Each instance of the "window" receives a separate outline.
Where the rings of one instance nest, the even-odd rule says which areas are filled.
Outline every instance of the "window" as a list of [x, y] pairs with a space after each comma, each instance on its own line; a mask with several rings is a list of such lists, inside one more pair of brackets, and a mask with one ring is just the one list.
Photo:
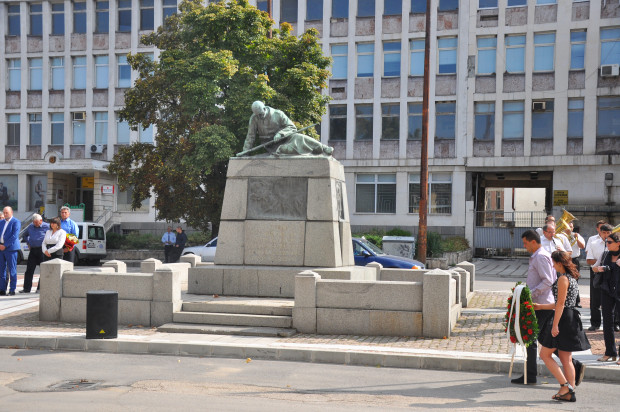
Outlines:
[[532, 111], [532, 139], [553, 139], [553, 127], [554, 103], [551, 99], [547, 101], [543, 101], [544, 105], [544, 109], [537, 109]]
[[323, 16], [323, 0], [307, 0], [306, 5], [307, 6], [306, 11], [306, 20], [322, 20]]
[[436, 112], [435, 139], [455, 139], [456, 106], [456, 102], [437, 102], [435, 106]]
[[527, 0], [508, 0], [507, 5], [508, 7], [521, 6], [526, 6], [527, 4]]
[[126, 55], [118, 55], [117, 58], [117, 66], [118, 70], [117, 74], [118, 78], [118, 88], [129, 88], [131, 85], [131, 69], [128, 63]]
[[479, 4], [478, 8], [480, 9], [487, 8], [497, 8], [498, 6], [498, 0], [479, 0]]
[[51, 72], [51, 76], [52, 90], [64, 90], [65, 86], [65, 82], [64, 59], [63, 57], [52, 57], [50, 60]]
[[35, 36], [42, 36], [42, 3], [30, 4], [30, 35]]
[[109, 1], [96, 1], [95, 7], [96, 11], [96, 20], [95, 33], [109, 33]]
[[410, 75], [415, 76], [424, 76], [424, 63], [425, 41], [424, 39], [415, 39], [410, 41]]
[[496, 53], [497, 37], [482, 37], [477, 39], [478, 55], [478, 74], [494, 74], [496, 71]]
[[457, 50], [457, 45], [458, 41], [456, 37], [451, 37], [449, 38], [442, 38], [438, 39], [439, 56], [438, 61], [439, 61], [438, 74], [456, 74]]
[[34, 58], [29, 60], [29, 77], [30, 75], [29, 84], [29, 90], [42, 90], [42, 58]]
[[132, 12], [131, 7], [131, 0], [118, 0], [118, 32], [131, 32], [131, 16]]
[[438, 11], [451, 11], [458, 10], [458, 6], [459, 0], [439, 0], [439, 4]]
[[568, 125], [567, 138], [583, 138], [583, 120], [584, 104], [584, 100], [580, 98], [568, 98]]
[[73, 57], [73, 89], [86, 89], [86, 57], [82, 56], [83, 57]]
[[620, 119], [620, 97], [616, 96], [611, 97], [598, 97], [598, 114], [597, 137], [620, 137], [620, 124], [617, 119]]
[[297, 0], [281, 0], [281, 10], [280, 21], [283, 22], [296, 23], [297, 21], [298, 8], [298, 4]]
[[426, 11], [426, 0], [411, 0], [411, 13], [425, 13]]
[[129, 144], [130, 140], [130, 129], [129, 124], [126, 120], [122, 120], [119, 114], [116, 114], [117, 136], [117, 144]]
[[384, 15], [402, 15], [402, 0], [384, 0]]
[[422, 103], [408, 103], [408, 140], [421, 140], [422, 134], [422, 115], [423, 107]]
[[400, 76], [401, 44], [399, 40], [394, 42], [383, 42], [384, 62], [384, 71], [383, 76], [387, 77], [396, 76]]
[[357, 16], [360, 17], [370, 17], [375, 15], [375, 0], [358, 0], [358, 7]]
[[29, 117], [29, 145], [41, 145], [42, 118], [41, 113], [32, 113], [28, 115]]
[[21, 90], [21, 59], [8, 59], [8, 91], [17, 91]]
[[538, 33], [534, 35], [534, 71], [554, 71], [554, 59], [555, 37], [555, 33]]
[[525, 51], [526, 35], [513, 35], [505, 37], [506, 53], [506, 71], [509, 73], [524, 73], [525, 55]]
[[52, 35], [65, 35], [64, 3], [54, 3], [51, 5], [52, 13]]
[[163, 0], [163, 20], [164, 20], [173, 15], [177, 13], [177, 7], [176, 0]]
[[[428, 212], [432, 214], [451, 214], [451, 210], [452, 182], [450, 173], [429, 173], [428, 184]], [[411, 174], [409, 177], [409, 213], [418, 213], [420, 200], [420, 174]]]
[[8, 36], [20, 36], [20, 4], [8, 4]]
[[400, 115], [400, 103], [391, 103], [387, 104], [382, 104], [382, 133], [381, 140], [398, 140], [399, 136], [400, 122], [399, 123]]
[[610, 64], [620, 64], [620, 28], [608, 28], [604, 29], [601, 29], [601, 65]]
[[495, 107], [495, 103], [479, 102], [475, 102], [475, 115], [474, 138], [477, 140], [494, 140]]
[[9, 114], [7, 117], [7, 146], [20, 146], [20, 114]]
[[335, 18], [348, 18], [349, 0], [340, 0], [338, 1], [332, 1], [332, 17]]
[[537, 0], [536, 3], [537, 5], [552, 4], [556, 4], [557, 0]]
[[85, 144], [85, 122], [84, 117], [81, 117], [80, 120], [76, 119], [76, 116], [74, 115], [72, 123], [72, 128], [73, 144], [81, 144], [81, 145]]
[[570, 69], [574, 70], [585, 69], [585, 55], [586, 31], [571, 31], [570, 37], [571, 41], [571, 46]]
[[52, 113], [51, 116], [51, 145], [64, 145], [64, 113]]
[[154, 30], [154, 0], [140, 0], [140, 30]]
[[139, 127], [139, 139], [141, 143], [153, 143], [153, 126], [152, 124], [145, 128]]
[[108, 63], [109, 59], [107, 55], [100, 55], [95, 57], [95, 88], [102, 89], [108, 88]]
[[346, 140], [347, 122], [347, 110], [346, 105], [332, 105], [329, 107], [330, 113], [330, 123], [329, 140]]
[[257, 9], [262, 11], [267, 12], [268, 10], [268, 0], [257, 0]]
[[108, 112], [95, 112], [94, 115], [95, 135], [95, 139], [94, 144], [107, 144], [108, 138]]
[[524, 101], [519, 101], [517, 102], [503, 102], [503, 139], [523, 139], [524, 135]]
[[82, 34], [86, 33], [86, 2], [73, 2], [73, 32]]
[[117, 199], [117, 211], [148, 211], [149, 202], [149, 198], [142, 201], [140, 207], [136, 209], [132, 209], [132, 201], [134, 189], [133, 187], [129, 187], [126, 191], [119, 191]]
[[333, 59], [332, 68], [332, 77], [336, 79], [343, 79], [347, 78], [348, 45], [331, 45], [331, 54]]
[[374, 43], [367, 43], [363, 44], [357, 44], [357, 77], [373, 77], [374, 73]]
[[396, 174], [356, 174], [356, 213], [395, 213], [396, 209]]
[[355, 134], [355, 140], [372, 140], [373, 134], [373, 108], [372, 104], [360, 104], [355, 106], [356, 121]]

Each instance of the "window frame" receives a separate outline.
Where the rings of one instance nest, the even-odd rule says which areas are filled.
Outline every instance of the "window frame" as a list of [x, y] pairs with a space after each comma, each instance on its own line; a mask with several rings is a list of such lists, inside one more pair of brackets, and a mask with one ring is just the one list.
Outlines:
[[[479, 75], [492, 75], [496, 74], [497, 42], [497, 36], [493, 35], [494, 36], [481, 36], [477, 37], [476, 41], [477, 51], [477, 58], [476, 73]], [[481, 71], [482, 64], [481, 63], [481, 55], [487, 56], [485, 55], [492, 50], [492, 71]], [[494, 40], [494, 44], [490, 45], [481, 45], [481, 41], [488, 40]]]
[[[370, 78], [374, 77], [374, 69], [375, 47], [375, 43], [362, 42], [356, 44], [356, 65], [357, 63], [356, 72], [356, 77], [361, 78], [366, 77], [370, 77]], [[371, 60], [371, 64], [368, 65], [371, 71], [370, 73], [360, 73], [360, 69], [363, 65], [360, 63], [362, 58], [370, 56]], [[360, 48], [366, 46], [372, 46], [372, 51], [360, 51]]]
[[[509, 74], [525, 74], [526, 58], [526, 48], [527, 38], [526, 34], [513, 34], [505, 36], [505, 65], [504, 70]], [[522, 58], [520, 62], [521, 70], [517, 71], [510, 71], [508, 65], [510, 59], [508, 54], [512, 55], [511, 51], [519, 50]], [[521, 40], [522, 38], [522, 43], [514, 44], [508, 44], [510, 43], [509, 39]]]
[[[374, 108], [372, 103], [368, 104], [355, 104], [355, 132], [354, 141], [371, 141], [372, 143], [373, 137], [374, 115]], [[366, 125], [364, 134], [360, 135], [361, 132], [360, 127], [362, 125]], [[369, 111], [364, 112], [367, 108]]]
[[[22, 77], [21, 58], [13, 58], [11, 59], [7, 59], [7, 91], [21, 91], [21, 81]], [[12, 78], [15, 78], [17, 81], [17, 88], [13, 88], [12, 84], [13, 84]]]
[[[553, 99], [537, 99], [534, 101], [543, 101], [547, 103], [544, 111], [536, 111], [532, 110], [531, 115], [531, 140], [549, 140], [554, 138], [554, 115], [555, 117], [554, 103], [555, 103]], [[547, 127], [545, 130], [540, 124], [541, 120]], [[548, 120], [550, 115], [550, 121]]]
[[[423, 102], [407, 102], [407, 115], [408, 121], [407, 140], [410, 141], [421, 141], [423, 124], [422, 122], [423, 108]], [[418, 128], [413, 129], [413, 134], [412, 131], [412, 121], [415, 121], [416, 125], [419, 123], [419, 137], [415, 138], [415, 132]], [[416, 110], [412, 110], [415, 106]], [[419, 106], [419, 112], [418, 108]]]
[[[457, 104], [456, 100], [448, 100], [444, 101], [435, 101], [435, 140], [456, 140], [456, 134]], [[450, 115], [453, 119], [452, 126], [451, 125], [452, 136], [438, 136], [439, 124], [444, 125], [449, 123], [442, 121], [440, 121], [440, 117], [449, 117]], [[453, 111], [441, 111], [439, 107], [443, 105], [453, 105], [454, 108]]]
[[[510, 140], [515, 141], [524, 140], [525, 111], [525, 100], [506, 100], [502, 102], [502, 120], [503, 124], [502, 131], [502, 140]], [[506, 120], [506, 115], [511, 116], [520, 116], [521, 118], [520, 131], [521, 129], [521, 136], [511, 137], [506, 137], [506, 131], [508, 122]], [[520, 110], [507, 110], [506, 105], [515, 105], [520, 103], [521, 107]]]
[[[458, 70], [458, 36], [447, 36], [443, 37], [439, 37], [437, 40], [437, 62], [436, 75], [453, 75], [457, 74]], [[453, 53], [454, 57], [454, 71], [442, 71], [442, 66], [441, 62], [442, 54], [444, 55], [447, 53]], [[456, 40], [456, 45], [447, 47], [448, 46], [441, 46], [442, 41], [446, 41], [447, 40]]]
[[6, 32], [8, 36], [21, 36], [21, 3], [8, 3], [7, 6], [7, 32]]
[[[495, 140], [495, 122], [496, 108], [495, 101], [478, 101], [474, 103], [474, 141], [485, 141], [487, 142]], [[488, 129], [485, 127], [485, 132], [483, 137], [477, 136], [478, 128], [478, 121], [483, 117], [485, 118], [490, 117], [491, 121], [484, 122], [489, 125]], [[481, 110], [485, 108], [485, 111]], [[492, 107], [492, 110], [489, 109]], [[488, 135], [488, 137], [484, 137]]]
[[[42, 57], [37, 57], [35, 58], [29, 58], [28, 61], [29, 86], [28, 90], [35, 91], [41, 91], [43, 86], [43, 72], [42, 74], [43, 66], [43, 61]], [[37, 88], [33, 86], [33, 80], [38, 79], [40, 86]], [[33, 63], [35, 62], [39, 62], [39, 66], [34, 66]]]
[[[72, 1], [73, 26], [73, 33], [78, 34], [86, 34], [88, 25], [87, 22], [87, 1]], [[83, 31], [76, 31], [80, 29], [83, 25]], [[80, 4], [79, 8], [75, 7]]]
[[413, 14], [425, 14], [426, 12], [426, 0], [411, 0], [410, 9], [410, 13]]
[[[605, 27], [600, 29], [600, 65], [616, 64], [620, 64], [620, 26], [615, 26], [613, 27]], [[610, 57], [609, 53], [604, 53], [603, 49], [605, 44], [609, 44], [610, 43], [617, 43], [612, 46], [612, 50], [618, 50], [617, 55], [617, 60], [606, 60]], [[607, 38], [603, 33], [617, 31], [617, 37], [611, 38]], [[602, 60], [605, 59], [605, 61]]]
[[[409, 76], [424, 76], [424, 67], [425, 45], [425, 38], [413, 38], [409, 40]], [[418, 71], [414, 73], [413, 69], [419, 65], [414, 64], [414, 58], [418, 63], [418, 58], [421, 63], [421, 72]], [[414, 48], [414, 44], [421, 43], [422, 48]]]
[[[359, 18], [371, 17], [375, 17], [376, 1], [374, 0], [357, 0], [357, 13], [356, 17]], [[360, 3], [364, 2], [362, 3], [368, 3], [367, 6], [369, 7], [369, 11], [364, 14], [360, 14], [360, 10], [362, 10], [362, 6]]]
[[[569, 61], [570, 63], [569, 70], [585, 70], [585, 57], [586, 51], [587, 33], [587, 29], [578, 29], [570, 31], [570, 54]], [[581, 67], [573, 67], [573, 63], [574, 49], [577, 46], [581, 46], [583, 50], [583, 54], [581, 57]], [[586, 37], [582, 40], [573, 40], [573, 33], [583, 33]]]
[[94, 122], [94, 144], [107, 144], [109, 137], [109, 123], [108, 125], [109, 117], [107, 111], [101, 111], [97, 112], [93, 112]]
[[[77, 90], [82, 90], [86, 89], [87, 83], [87, 56], [72, 56], [72, 89]], [[76, 64], [77, 59], [83, 60], [83, 64]], [[80, 83], [83, 83], [83, 87], [79, 87], [78, 79]], [[81, 76], [78, 75], [81, 74]]]
[[319, 21], [323, 19], [324, 4], [323, 0], [306, 0], [306, 21]]
[[[119, 54], [121, 55], [116, 55], [117, 71], [117, 88], [131, 88], [131, 67], [127, 60], [127, 55], [123, 54]], [[128, 70], [128, 78], [126, 79], [121, 74]], [[121, 59], [124, 59], [124, 63], [121, 62]]]
[[[534, 58], [533, 73], [547, 73], [555, 71], [555, 54], [557, 35], [556, 37], [556, 32], [539, 32], [534, 34], [533, 38]], [[551, 64], [550, 68], [546, 63], [541, 69], [542, 62], [538, 59], [549, 56], [549, 48], [553, 48], [553, 52], [551, 58]], [[553, 35], [553, 43], [546, 42], [542, 43], [537, 43], [537, 37], [547, 36], [548, 35]], [[546, 58], [544, 61], [547, 62]]]
[[[568, 98], [567, 109], [568, 112], [567, 117], [567, 139], [574, 139], [583, 138], [584, 110], [584, 98]], [[581, 127], [578, 135], [575, 134], [571, 135], [571, 125], [573, 117], [571, 114], [576, 114], [580, 112], [580, 117], [579, 122]], [[576, 102], [580, 103], [579, 107], [571, 107], [571, 103], [575, 103]]]
[[[402, 52], [402, 44], [400, 40], [389, 40], [382, 42], [383, 58], [383, 71], [382, 76], [386, 78], [391, 77], [401, 77]], [[387, 73], [387, 65], [394, 62], [388, 62], [386, 57], [396, 55], [398, 56], [398, 73], [394, 74], [391, 72]], [[391, 50], [386, 50], [386, 45], [398, 45], [398, 50], [395, 49]]]
[[[397, 194], [397, 186], [396, 173], [357, 173], [355, 177], [356, 214], [396, 214]], [[373, 186], [373, 207], [372, 211], [360, 211], [360, 185], [366, 187]], [[379, 193], [379, 186], [384, 186], [383, 190], [388, 186], [393, 190], [393, 197], [392, 206], [389, 211], [385, 211], [386, 206], [381, 207], [381, 211], [378, 211], [379, 207], [380, 194]], [[368, 180], [363, 182], [360, 178], [362, 176], [373, 176], [373, 181]], [[387, 195], [391, 195], [392, 193], [387, 193]]]
[[[65, 60], [64, 56], [51, 56], [50, 59], [50, 90], [65, 90]], [[61, 65], [57, 65], [59, 59], [60, 61]], [[57, 81], [60, 84], [56, 85]]]
[[162, 3], [162, 20], [165, 22], [167, 18], [173, 15], [178, 13], [178, 6], [176, 0], [163, 0]]
[[[85, 144], [86, 131], [85, 133], [86, 127], [86, 120], [75, 120], [73, 117], [73, 111], [72, 113], [72, 123], [71, 121], [72, 128], [71, 132], [72, 136], [72, 144], [81, 145]], [[80, 139], [76, 139], [79, 135]]]
[[[49, 114], [50, 118], [50, 145], [64, 145], [64, 113], [60, 112], [52, 112]], [[58, 125], [60, 125], [60, 131], [58, 126]]]
[[95, 34], [105, 34], [109, 33], [109, 13], [110, 9], [109, 5], [109, 1], [101, 0], [95, 0]]
[[[109, 88], [109, 56], [106, 54], [99, 55], [94, 55], [94, 66], [95, 82], [94, 89], [105, 89]], [[105, 58], [105, 64], [100, 62]]]
[[20, 145], [21, 121], [19, 113], [8, 113], [6, 116], [6, 123], [7, 127], [6, 131], [7, 135], [7, 139], [6, 146], [15, 146], [19, 147]]
[[152, 31], [155, 29], [154, 6], [154, 0], [139, 0], [139, 4], [140, 22], [139, 27], [140, 31]]
[[41, 37], [43, 34], [43, 16], [42, 3], [28, 3], [29, 17], [29, 35]]
[[[452, 215], [453, 193], [453, 174], [450, 172], [433, 172], [428, 174], [427, 212], [428, 214], [437, 215]], [[409, 199], [408, 210], [408, 214], [419, 213], [420, 193], [420, 173], [410, 173], [408, 176], [408, 195]], [[433, 203], [433, 196], [436, 186], [449, 184], [449, 205], [438, 206], [436, 203]], [[440, 208], [447, 208], [447, 211], [436, 211]], [[448, 175], [449, 179], [444, 178]]]
[[[334, 104], [329, 106], [329, 141], [346, 141], [347, 137], [347, 104]], [[344, 133], [342, 138], [334, 138], [333, 132], [335, 128], [333, 123], [337, 123], [339, 125], [344, 124]], [[344, 109], [341, 113], [341, 109]]]
[[[120, 33], [130, 33], [132, 28], [132, 0], [117, 0], [117, 27], [116, 31]], [[127, 19], [127, 14], [129, 18], [129, 24], [127, 28], [127, 24], [123, 21]]]
[[[280, 22], [297, 23], [298, 21], [299, 5], [297, 0], [280, 0]], [[285, 19], [285, 14], [290, 14], [293, 18], [295, 20]], [[285, 6], [291, 10], [289, 11], [285, 11]]]
[[[398, 141], [400, 138], [400, 102], [386, 102], [381, 104], [381, 120], [382, 118], [381, 139], [383, 141]], [[396, 135], [392, 134], [388, 136], [386, 131], [395, 130]]]
[[[50, 4], [51, 14], [51, 35], [65, 35], [65, 14], [64, 3], [60, 3], [56, 2]], [[57, 32], [58, 28], [57, 25], [60, 25], [61, 32]], [[58, 9], [59, 6], [63, 8]], [[62, 21], [58, 21], [59, 18]], [[55, 6], [57, 9], [54, 10]]]
[[[332, 79], [347, 79], [348, 75], [348, 44], [344, 43], [335, 43], [330, 45], [330, 54], [333, 60], [332, 65]], [[343, 68], [344, 73], [344, 77], [337, 77], [341, 74], [336, 75], [334, 68], [336, 67], [337, 61], [340, 69], [337, 71], [340, 72]], [[338, 48], [343, 46], [346, 51], [344, 54], [342, 52], [338, 53], [334, 53], [334, 48]], [[344, 63], [344, 68], [340, 67]]]
[[[29, 142], [28, 142], [30, 146], [41, 146], [42, 142], [42, 112], [37, 112], [35, 113], [28, 113], [29, 138]], [[38, 136], [35, 134], [37, 131], [38, 128]], [[39, 139], [37, 144], [36, 139]]]
[[[120, 145], [129, 145], [131, 142], [131, 130], [129, 124], [127, 120], [121, 120], [120, 114], [115, 112], [116, 126], [116, 143]], [[120, 140], [121, 135], [125, 136], [124, 135], [125, 129], [126, 131], [126, 135], [127, 139]], [[123, 134], [120, 132], [123, 131]]]
[[[337, 19], [342, 19], [349, 18], [350, 9], [349, 6], [349, 0], [340, 0], [336, 1], [332, 1], [332, 4], [331, 17]], [[346, 8], [346, 13], [342, 14], [343, 13]]]
[[[602, 124], [601, 117], [601, 111], [616, 111], [620, 116], [620, 96], [597, 96], [597, 129], [596, 134], [597, 138], [620, 138], [620, 127], [616, 130], [612, 128], [612, 132], [617, 132], [614, 134], [600, 134], [600, 128]], [[601, 107], [601, 102], [605, 100], [615, 101], [616, 106], [607, 106]], [[607, 121], [613, 126], [613, 121]], [[610, 119], [615, 117], [614, 116], [610, 116]]]

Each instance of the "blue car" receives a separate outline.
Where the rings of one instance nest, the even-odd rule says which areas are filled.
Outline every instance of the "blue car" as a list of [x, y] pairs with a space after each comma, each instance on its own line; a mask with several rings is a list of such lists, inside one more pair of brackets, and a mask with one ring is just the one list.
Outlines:
[[365, 239], [353, 238], [353, 248], [355, 265], [361, 266], [365, 266], [369, 263], [374, 262], [378, 262], [385, 268], [419, 269], [424, 269], [425, 265], [419, 261], [403, 257], [385, 254], [380, 248]]

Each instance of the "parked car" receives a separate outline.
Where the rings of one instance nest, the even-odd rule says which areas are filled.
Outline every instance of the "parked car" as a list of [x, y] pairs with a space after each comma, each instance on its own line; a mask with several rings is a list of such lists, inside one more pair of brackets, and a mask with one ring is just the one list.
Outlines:
[[217, 243], [217, 237], [202, 246], [187, 247], [182, 251], [182, 255], [193, 254], [201, 257], [201, 262], [213, 262], [215, 255]]
[[424, 264], [416, 260], [398, 256], [385, 254], [380, 248], [363, 238], [353, 238], [353, 246], [355, 265], [361, 266], [365, 266], [369, 263], [374, 262], [378, 262], [385, 268], [421, 269], [425, 268]]

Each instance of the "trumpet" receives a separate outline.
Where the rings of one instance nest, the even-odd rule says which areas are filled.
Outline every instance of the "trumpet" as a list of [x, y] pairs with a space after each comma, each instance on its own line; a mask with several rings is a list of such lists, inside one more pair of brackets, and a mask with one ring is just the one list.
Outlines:
[[620, 224], [619, 224], [612, 229], [612, 233], [615, 233], [620, 232]]
[[[565, 233], [566, 229], [570, 229], [569, 223], [576, 219], [571, 213], [563, 209], [563, 213], [561, 218], [556, 226], [555, 231], [556, 233], [554, 237], [559, 239], [559, 235]], [[575, 244], [577, 240], [575, 236], [571, 232], [568, 236], [571, 246]], [[620, 231], [620, 224], [618, 229]]]

